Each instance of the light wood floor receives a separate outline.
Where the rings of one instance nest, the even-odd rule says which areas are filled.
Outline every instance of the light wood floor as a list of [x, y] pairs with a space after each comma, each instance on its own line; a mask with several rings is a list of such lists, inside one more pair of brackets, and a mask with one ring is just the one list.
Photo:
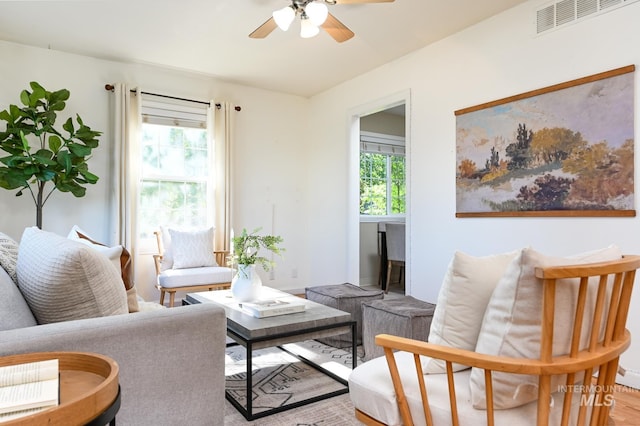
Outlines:
[[609, 425], [621, 426], [634, 425], [640, 425], [640, 390], [618, 385], [616, 385], [615, 396], [615, 405], [610, 415]]

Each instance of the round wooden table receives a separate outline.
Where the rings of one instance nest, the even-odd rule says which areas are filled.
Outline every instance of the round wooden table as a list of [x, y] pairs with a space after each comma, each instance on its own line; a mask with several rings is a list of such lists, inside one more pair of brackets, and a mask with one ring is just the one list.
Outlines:
[[79, 352], [41, 352], [15, 355], [0, 357], [0, 366], [12, 365], [54, 359], [59, 359], [60, 387], [60, 404], [44, 411], [3, 423], [3, 426], [33, 426], [47, 424], [98, 425], [104, 426], [107, 422], [115, 426], [115, 416], [120, 407], [120, 392], [118, 378], [119, 366], [113, 359], [99, 354]]

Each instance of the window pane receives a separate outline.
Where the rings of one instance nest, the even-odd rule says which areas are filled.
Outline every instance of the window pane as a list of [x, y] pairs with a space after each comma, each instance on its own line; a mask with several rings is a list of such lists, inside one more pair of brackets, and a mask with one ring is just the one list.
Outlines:
[[158, 175], [181, 177], [193, 176], [204, 177], [208, 175], [207, 135], [206, 130], [175, 127], [152, 124], [144, 124], [142, 142], [142, 170], [143, 176]]
[[140, 238], [150, 238], [160, 225], [184, 228], [202, 228], [210, 224], [207, 214], [213, 210], [208, 207], [207, 191], [208, 179], [214, 174], [209, 172], [208, 138], [206, 130], [145, 123], [142, 127], [141, 153], [142, 157], [142, 172], [140, 190], [138, 225]]
[[406, 197], [405, 180], [405, 156], [391, 156], [391, 183], [390, 187], [391, 195], [391, 214], [405, 214], [405, 201]]
[[[381, 154], [366, 152], [361, 152], [360, 157], [360, 215], [376, 215], [380, 216], [394, 214], [402, 214], [406, 213], [405, 204], [406, 197], [405, 168], [405, 157], [399, 155]], [[387, 207], [387, 199], [391, 201]], [[390, 175], [386, 176], [389, 170]]]
[[386, 155], [367, 153], [361, 153], [360, 170], [360, 214], [367, 215], [386, 215]]
[[206, 214], [207, 210], [206, 197], [206, 183], [182, 182], [169, 182], [158, 180], [150, 181], [144, 180], [141, 185], [139, 219], [139, 236], [144, 237], [150, 237], [158, 229], [159, 225], [164, 224], [182, 228], [200, 228], [206, 226]]

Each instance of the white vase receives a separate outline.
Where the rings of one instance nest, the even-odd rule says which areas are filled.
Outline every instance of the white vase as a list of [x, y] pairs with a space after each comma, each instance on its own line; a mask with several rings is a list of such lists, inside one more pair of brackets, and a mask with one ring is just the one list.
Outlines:
[[261, 278], [255, 270], [255, 265], [251, 264], [252, 265], [238, 265], [238, 270], [232, 280], [231, 287], [231, 292], [234, 298], [238, 302], [250, 302], [258, 299], [261, 291], [262, 283]]

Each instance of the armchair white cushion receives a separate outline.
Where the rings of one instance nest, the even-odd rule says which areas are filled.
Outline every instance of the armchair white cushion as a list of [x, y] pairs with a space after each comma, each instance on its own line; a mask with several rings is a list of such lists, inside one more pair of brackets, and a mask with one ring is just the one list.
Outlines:
[[156, 287], [160, 290], [160, 304], [164, 303], [165, 293], [169, 293], [170, 299], [169, 306], [174, 307], [176, 291], [200, 290], [200, 291], [225, 288], [229, 288], [234, 273], [233, 269], [219, 265], [215, 255], [219, 253], [224, 260], [224, 253], [214, 252], [214, 228], [189, 231], [185, 231], [161, 227], [161, 231], [156, 233], [158, 246], [160, 254], [155, 256], [156, 263], [157, 283]]
[[[360, 365], [352, 373], [349, 378], [350, 397], [356, 408], [384, 424], [391, 426], [399, 426], [403, 424], [396, 399], [396, 395], [389, 371], [386, 359], [382, 356]], [[423, 409], [419, 385], [416, 375], [413, 354], [399, 351], [394, 353], [407, 400], [415, 426], [426, 425]], [[452, 424], [447, 379], [447, 374], [424, 374], [427, 389], [433, 424], [437, 426], [447, 426]], [[459, 425], [486, 425], [486, 411], [473, 408], [470, 403], [471, 397], [469, 385], [471, 369], [455, 372], [454, 377], [458, 407]], [[535, 426], [536, 420], [537, 402], [534, 401], [513, 409], [495, 411], [495, 425]], [[554, 394], [549, 425], [559, 425], [562, 412], [563, 393]], [[574, 424], [579, 403], [578, 393], [572, 401], [572, 419], [570, 424]]]
[[[622, 257], [622, 251], [614, 245], [602, 249], [583, 253], [568, 257], [557, 257], [547, 256], [531, 248], [526, 248], [512, 262], [496, 288], [487, 307], [475, 352], [484, 354], [534, 359], [540, 356], [541, 338], [542, 288], [539, 279], [535, 275], [535, 268], [573, 264], [581, 264], [614, 260]], [[536, 400], [538, 396], [538, 376], [509, 374], [496, 371], [493, 376], [493, 387], [494, 405], [496, 409], [505, 409], [515, 407]], [[554, 315], [554, 344], [552, 352], [554, 356], [566, 354], [570, 351], [574, 311], [565, 308], [571, 306], [577, 298], [578, 286], [560, 282], [558, 286], [556, 297], [556, 311]], [[477, 408], [486, 409], [484, 374], [482, 370], [473, 368], [470, 383], [473, 406]], [[597, 286], [597, 280], [591, 279], [586, 301], [586, 318], [592, 317], [595, 305]], [[587, 347], [589, 335], [584, 333], [591, 325], [585, 321], [582, 326], [583, 332], [579, 349]], [[552, 387], [564, 384], [564, 377], [555, 375], [551, 383]]]
[[[478, 257], [457, 251], [450, 263], [439, 293], [428, 339], [430, 343], [463, 349], [474, 350], [477, 342], [480, 329], [487, 305], [495, 288], [509, 265], [521, 250], [516, 250], [507, 253]], [[425, 357], [426, 361], [423, 366], [425, 373], [442, 373], [446, 372], [444, 361]], [[454, 371], [458, 371], [469, 367], [453, 364]]]

